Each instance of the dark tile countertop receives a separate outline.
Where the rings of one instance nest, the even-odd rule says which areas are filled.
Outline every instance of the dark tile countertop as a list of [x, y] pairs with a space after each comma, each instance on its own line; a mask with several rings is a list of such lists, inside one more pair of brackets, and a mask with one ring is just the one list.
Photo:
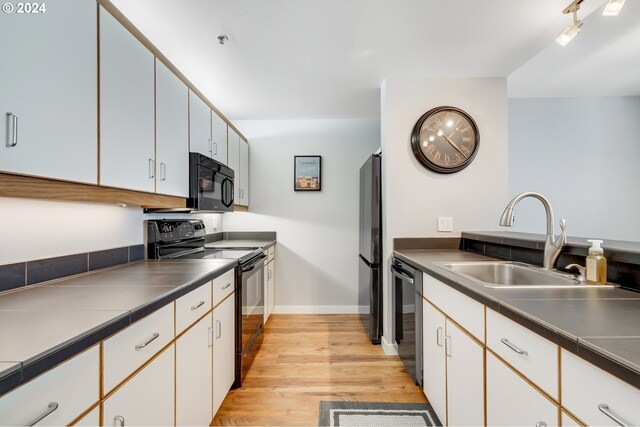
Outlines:
[[597, 287], [557, 289], [499, 289], [487, 288], [452, 272], [437, 264], [443, 262], [489, 260], [493, 258], [458, 250], [395, 250], [394, 255], [437, 279], [550, 340], [560, 346], [640, 389], [640, 293], [618, 288], [602, 288]]
[[237, 260], [181, 260], [141, 261], [9, 291], [0, 294], [0, 396], [84, 350], [191, 291], [235, 267]]
[[240, 249], [259, 248], [266, 249], [276, 244], [276, 240], [220, 240], [209, 243], [205, 243], [207, 248], [234, 249]]

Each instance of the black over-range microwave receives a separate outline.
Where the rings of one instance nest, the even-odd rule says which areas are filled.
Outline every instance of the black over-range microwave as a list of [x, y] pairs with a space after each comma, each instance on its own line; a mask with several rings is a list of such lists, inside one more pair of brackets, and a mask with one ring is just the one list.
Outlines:
[[215, 160], [201, 154], [192, 152], [189, 159], [190, 163], [189, 172], [190, 187], [189, 196], [186, 206], [194, 210], [207, 212], [226, 212], [233, 211], [234, 207], [234, 171], [227, 166]]
[[145, 213], [162, 212], [214, 212], [218, 213], [223, 212], [230, 212], [234, 210], [234, 171], [227, 166], [213, 159], [198, 153], [191, 152], [189, 155], [189, 196], [186, 203], [186, 208], [154, 208], [144, 209]]

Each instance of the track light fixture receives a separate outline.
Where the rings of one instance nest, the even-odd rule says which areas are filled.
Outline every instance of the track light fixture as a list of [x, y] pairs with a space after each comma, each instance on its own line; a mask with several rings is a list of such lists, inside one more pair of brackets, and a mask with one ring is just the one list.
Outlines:
[[577, 19], [577, 12], [580, 7], [580, 3], [584, 0], [575, 0], [563, 10], [563, 14], [572, 14], [573, 17], [572, 24], [567, 27], [556, 39], [556, 42], [562, 46], [566, 46], [580, 31], [582, 25], [582, 21]]
[[617, 16], [622, 8], [625, 2], [625, 0], [608, 0], [608, 2], [604, 9], [602, 13], [603, 16]]

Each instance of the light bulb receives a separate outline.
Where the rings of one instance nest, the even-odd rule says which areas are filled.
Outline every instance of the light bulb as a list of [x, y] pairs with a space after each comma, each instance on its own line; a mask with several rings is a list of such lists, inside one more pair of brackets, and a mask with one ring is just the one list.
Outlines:
[[603, 16], [617, 16], [622, 8], [624, 4], [625, 0], [608, 0], [608, 2], [604, 9], [602, 13]]
[[556, 38], [556, 42], [562, 46], [566, 46], [580, 31], [580, 27], [582, 26], [582, 21], [577, 21], [568, 27]]

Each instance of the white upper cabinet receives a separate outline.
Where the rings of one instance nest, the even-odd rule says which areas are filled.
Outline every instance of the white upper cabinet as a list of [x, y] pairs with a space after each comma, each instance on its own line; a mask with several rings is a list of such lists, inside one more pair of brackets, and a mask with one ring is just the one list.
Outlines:
[[249, 146], [246, 141], [240, 140], [239, 146], [240, 148], [240, 177], [239, 181], [240, 191], [240, 198], [238, 204], [245, 206], [249, 206]]
[[211, 124], [212, 146], [212, 158], [226, 165], [228, 160], [227, 157], [227, 126], [226, 122], [213, 111], [211, 111]]
[[194, 93], [190, 91], [189, 96], [189, 109], [190, 151], [200, 153], [211, 158], [213, 152], [211, 132], [211, 111], [208, 105]]
[[47, 4], [46, 13], [25, 15], [0, 13], [0, 38], [3, 42], [3, 58], [0, 72], [0, 171], [4, 171], [95, 184], [97, 180], [97, 84], [96, 1], [58, 0]]
[[228, 128], [228, 166], [234, 170], [234, 200], [235, 204], [240, 204], [240, 181], [241, 177], [240, 170], [240, 137], [232, 128]]
[[105, 10], [100, 8], [100, 185], [150, 192], [155, 191], [154, 105], [154, 55], [145, 47]]
[[187, 197], [189, 192], [189, 150], [188, 137], [189, 133], [188, 122], [188, 90], [185, 84], [172, 73], [166, 66], [156, 59], [156, 156], [155, 160], [156, 192], [164, 194]]

